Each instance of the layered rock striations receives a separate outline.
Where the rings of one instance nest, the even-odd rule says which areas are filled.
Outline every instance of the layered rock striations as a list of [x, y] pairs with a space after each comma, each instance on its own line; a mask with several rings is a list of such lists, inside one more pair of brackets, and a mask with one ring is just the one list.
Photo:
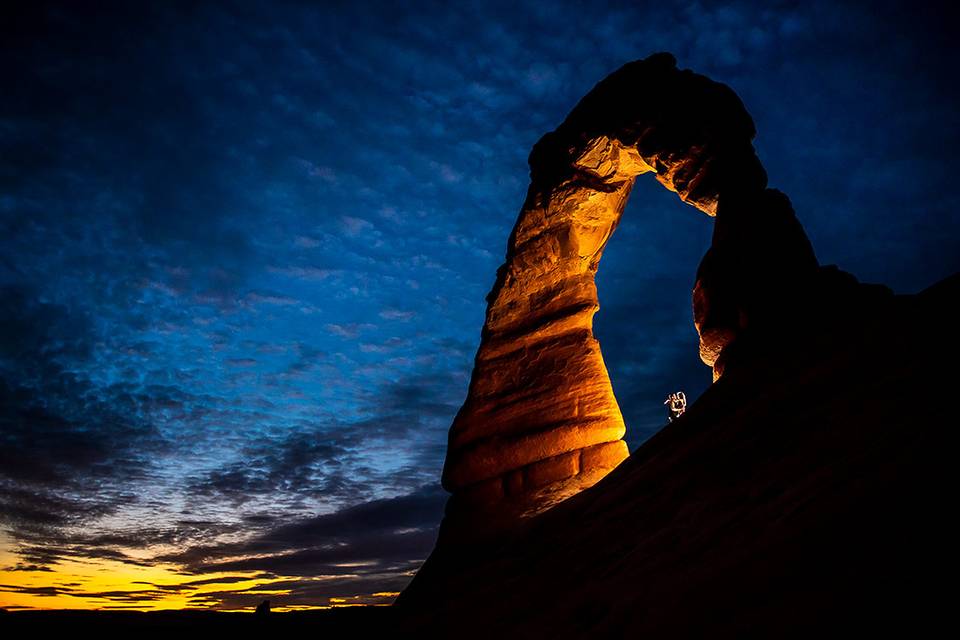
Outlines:
[[536, 514], [596, 482], [628, 456], [624, 424], [591, 323], [599, 307], [595, 277], [604, 248], [615, 230], [637, 176], [649, 172], [683, 201], [717, 219], [713, 244], [699, 270], [693, 295], [695, 324], [701, 337], [700, 354], [718, 378], [726, 364], [721, 353], [745, 327], [769, 321], [818, 266], [812, 250], [785, 196], [766, 188], [766, 176], [753, 148], [754, 125], [738, 97], [729, 88], [688, 70], [680, 71], [670, 54], [658, 54], [626, 65], [598, 84], [554, 131], [541, 138], [530, 155], [531, 184], [488, 301], [488, 309], [467, 397], [451, 428], [442, 485], [454, 494], [448, 507], [447, 530], [460, 524], [467, 530], [524, 515]]

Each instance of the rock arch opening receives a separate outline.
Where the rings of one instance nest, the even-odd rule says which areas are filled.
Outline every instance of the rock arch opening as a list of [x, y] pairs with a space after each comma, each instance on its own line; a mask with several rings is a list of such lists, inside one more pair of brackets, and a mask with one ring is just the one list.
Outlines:
[[774, 291], [808, 275], [817, 265], [810, 246], [784, 195], [766, 188], [766, 175], [751, 144], [755, 126], [734, 91], [688, 70], [679, 70], [670, 54], [659, 54], [628, 64], [604, 79], [576, 105], [564, 122], [535, 145], [530, 155], [531, 183], [491, 293], [468, 394], [450, 429], [442, 483], [452, 494], [443, 528], [472, 531], [541, 511], [597, 482], [628, 456], [624, 422], [592, 325], [599, 304], [595, 278], [603, 252], [620, 220], [637, 177], [647, 173], [702, 214], [716, 216], [711, 245], [699, 268], [693, 291], [693, 313], [701, 359], [720, 377], [733, 341], [746, 325], [769, 324], [780, 311]]
[[683, 389], [691, 403], [711, 384], [711, 374], [699, 358], [697, 333], [691, 321], [691, 293], [696, 267], [710, 244], [713, 227], [713, 218], [697, 214], [649, 175], [636, 180], [619, 225], [607, 245], [596, 278], [599, 306], [593, 321], [593, 332], [599, 343], [614, 392], [626, 425], [625, 441], [632, 452], [667, 423], [667, 407], [662, 403], [669, 393]]

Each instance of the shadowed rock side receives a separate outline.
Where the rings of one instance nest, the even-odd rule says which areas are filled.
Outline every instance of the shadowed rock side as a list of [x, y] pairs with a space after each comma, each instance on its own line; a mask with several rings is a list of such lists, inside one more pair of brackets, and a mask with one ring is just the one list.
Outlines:
[[766, 177], [753, 148], [754, 125], [739, 99], [729, 88], [690, 71], [680, 71], [670, 54], [659, 54], [626, 65], [598, 84], [573, 110], [557, 130], [544, 136], [530, 153], [531, 184], [488, 301], [488, 309], [467, 397], [450, 430], [442, 485], [453, 493], [441, 538], [468, 537], [542, 511], [596, 482], [627, 457], [623, 420], [591, 325], [598, 305], [595, 275], [605, 246], [618, 223], [636, 176], [649, 172], [684, 201], [717, 219], [713, 246], [701, 266], [694, 292], [694, 322], [701, 336], [701, 357], [720, 376], [726, 363], [720, 354], [746, 326], [777, 321], [782, 299], [796, 302], [796, 290], [817, 271], [817, 261], [785, 195], [766, 189]]
[[[786, 196], [770, 188], [750, 142], [754, 125], [730, 89], [677, 67], [671, 55], [659, 54], [625, 66], [600, 83], [530, 154], [532, 183], [493, 289], [467, 400], [451, 428], [443, 485], [453, 492], [436, 548], [395, 605], [406, 630], [455, 637], [779, 637], [829, 632], [884, 628], [895, 620], [915, 632], [946, 616], [945, 591], [938, 591], [934, 569], [955, 576], [953, 505], [951, 406], [957, 379], [944, 371], [960, 356], [953, 334], [960, 280], [957, 276], [917, 296], [895, 296], [884, 286], [865, 285], [833, 266], [820, 267]], [[692, 298], [702, 360], [713, 368], [715, 383], [691, 408], [626, 459], [622, 421], [591, 325], [598, 301], [593, 278], [605, 244], [616, 226], [636, 175], [649, 171], [691, 205], [715, 217], [713, 241], [697, 272]]]
[[957, 570], [957, 529], [952, 506], [956, 500], [955, 374], [949, 373], [960, 352], [954, 336], [960, 275], [916, 296], [894, 296], [833, 270], [823, 270], [820, 305], [781, 325], [784, 333], [751, 336], [731, 367], [677, 420], [667, 426], [594, 487], [482, 544], [440, 545], [397, 602], [407, 630], [443, 637], [560, 638], [603, 637], [673, 638], [690, 637], [886, 637], [893, 630], [907, 637], [935, 637], [955, 623], [952, 582]]

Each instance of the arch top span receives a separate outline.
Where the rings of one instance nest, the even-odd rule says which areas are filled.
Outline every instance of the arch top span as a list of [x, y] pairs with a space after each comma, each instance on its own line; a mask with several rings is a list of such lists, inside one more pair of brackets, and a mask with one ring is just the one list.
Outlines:
[[585, 181], [596, 180], [598, 188], [630, 180], [640, 174], [653, 171], [661, 183], [687, 203], [712, 216], [716, 216], [717, 204], [721, 193], [759, 190], [766, 187], [766, 174], [751, 143], [756, 133], [753, 121], [737, 95], [728, 87], [688, 70], [678, 70], [674, 56], [668, 53], [656, 53], [645, 59], [628, 63], [604, 79], [579, 102], [559, 127], [541, 138], [530, 153], [531, 196], [547, 197], [551, 187], [560, 185], [580, 174]]
[[701, 358], [712, 367], [745, 319], [737, 270], [756, 248], [756, 234], [741, 230], [759, 216], [777, 221], [756, 226], [788, 248], [773, 258], [789, 266], [817, 264], [786, 198], [766, 189], [766, 174], [751, 144], [756, 130], [741, 101], [730, 88], [687, 70], [678, 70], [673, 55], [662, 53], [622, 66], [585, 96], [556, 130], [543, 136], [530, 153], [531, 183], [491, 293], [468, 394], [450, 429], [442, 484], [454, 494], [447, 511], [447, 530], [455, 523], [515, 517], [537, 513], [595, 483], [626, 458], [625, 427], [591, 323], [599, 307], [594, 277], [605, 247], [619, 221], [637, 175], [649, 173], [688, 204], [717, 219], [713, 247], [701, 267], [694, 292], [694, 322], [701, 336]]

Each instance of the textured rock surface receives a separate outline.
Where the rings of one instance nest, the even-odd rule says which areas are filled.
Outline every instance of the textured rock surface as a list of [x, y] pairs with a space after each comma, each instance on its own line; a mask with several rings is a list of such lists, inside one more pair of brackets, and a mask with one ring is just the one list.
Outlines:
[[509, 241], [506, 260], [488, 297], [488, 309], [468, 395], [451, 428], [442, 484], [455, 495], [448, 506], [447, 531], [460, 520], [470, 531], [494, 513], [500, 518], [535, 514], [596, 482], [628, 456], [624, 423], [591, 325], [599, 304], [594, 277], [605, 246], [618, 223], [636, 176], [649, 172], [684, 201], [718, 220], [713, 246], [701, 266], [694, 292], [695, 324], [701, 336], [701, 357], [720, 375], [722, 350], [748, 325], [776, 318], [778, 309], [817, 267], [813, 252], [785, 196], [766, 188], [766, 176], [751, 144], [755, 127], [739, 99], [729, 88], [689, 71], [678, 70], [670, 54], [659, 54], [626, 65], [598, 84], [573, 110], [557, 130], [544, 136], [530, 153], [531, 186]]
[[790, 337], [787, 348], [779, 331], [747, 335], [738, 342], [738, 361], [687, 410], [593, 487], [483, 545], [440, 545], [398, 601], [399, 630], [440, 636], [495, 638], [659, 638], [932, 637], [955, 624], [954, 579], [957, 569], [957, 526], [952, 507], [957, 492], [955, 414], [956, 375], [948, 368], [960, 355], [953, 327], [960, 291], [960, 275], [915, 296], [893, 296], [882, 288], [862, 285], [834, 268], [819, 272], [813, 305], [795, 318], [781, 318], [778, 327]]

